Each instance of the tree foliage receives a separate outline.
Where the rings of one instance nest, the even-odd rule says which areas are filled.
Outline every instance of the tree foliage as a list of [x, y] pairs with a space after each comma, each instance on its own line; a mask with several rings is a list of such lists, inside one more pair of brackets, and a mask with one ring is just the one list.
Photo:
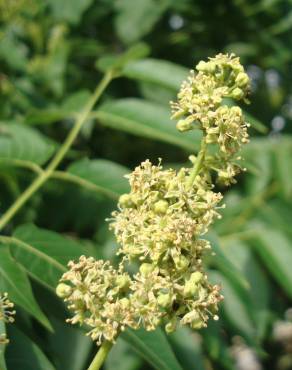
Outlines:
[[208, 268], [213, 279], [221, 282], [225, 299], [221, 307], [223, 319], [196, 333], [183, 329], [167, 337], [159, 330], [152, 333], [128, 331], [118, 340], [105, 365], [105, 369], [140, 370], [151, 367], [159, 370], [198, 369], [235, 369], [239, 349], [249, 348], [265, 368], [287, 369], [291, 367], [291, 354], [274, 333], [279, 322], [287, 320], [292, 295], [291, 254], [292, 183], [291, 170], [292, 143], [291, 132], [292, 109], [291, 92], [291, 39], [292, 17], [290, 0], [233, 1], [111, 0], [19, 0], [0, 2], [0, 167], [1, 215], [5, 212], [51, 160], [105, 73], [114, 69], [119, 77], [113, 80], [89, 116], [78, 137], [60, 165], [6, 225], [0, 238], [0, 291], [7, 291], [17, 310], [16, 324], [0, 327], [0, 334], [7, 330], [10, 342], [4, 354], [0, 346], [0, 369], [27, 370], [33, 362], [34, 370], [85, 370], [95, 349], [80, 329], [70, 327], [63, 321], [67, 314], [54, 289], [69, 260], [84, 255], [115, 259], [116, 246], [104, 220], [114, 208], [118, 196], [128, 190], [126, 180], [122, 177], [147, 157], [154, 162], [161, 156], [172, 167], [182, 163], [190, 152], [198, 149], [199, 137], [196, 132], [180, 135], [170, 119], [169, 100], [174, 99], [182, 81], [198, 61], [219, 52], [233, 52], [240, 56], [252, 80], [251, 105], [244, 108], [252, 125], [252, 141], [244, 150], [247, 172], [225, 196], [227, 206], [222, 219], [208, 235], [217, 255], [209, 259]]

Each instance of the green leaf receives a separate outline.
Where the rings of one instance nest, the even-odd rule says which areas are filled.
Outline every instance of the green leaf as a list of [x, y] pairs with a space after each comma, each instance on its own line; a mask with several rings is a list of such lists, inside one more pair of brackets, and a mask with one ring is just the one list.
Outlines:
[[32, 128], [27, 126], [15, 123], [9, 123], [9, 125], [3, 125], [0, 127], [1, 131], [0, 138], [0, 160], [9, 159], [19, 159], [33, 162], [40, 165], [46, 162], [50, 158], [54, 151], [54, 145], [40, 133]]
[[28, 58], [27, 53], [28, 55], [28, 49], [23, 43], [19, 41], [14, 33], [10, 31], [2, 33], [0, 46], [0, 55], [1, 59], [7, 63], [11, 68], [17, 71], [24, 71], [27, 64]]
[[269, 26], [268, 33], [274, 35], [278, 35], [285, 32], [289, 31], [292, 27], [292, 11], [289, 11], [284, 17], [280, 17], [278, 22], [277, 22], [270, 27]]
[[[57, 370], [78, 370], [85, 369], [87, 364], [88, 358], [92, 350], [93, 342], [89, 337], [84, 335], [84, 331], [80, 328], [70, 325], [64, 321], [65, 322], [60, 321], [55, 318], [52, 318], [52, 322], [54, 330], [54, 335], [48, 338], [50, 351], [52, 353], [54, 353], [55, 360], [54, 362]], [[63, 355], [69, 353], [69, 356]]]
[[137, 370], [141, 368], [142, 362], [141, 358], [135, 353], [133, 353], [131, 346], [121, 338], [118, 338], [116, 343], [111, 350], [107, 359], [105, 363], [105, 370], [115, 370], [117, 369], [122, 370]]
[[136, 331], [130, 330], [125, 331], [122, 336], [127, 342], [131, 344], [136, 351], [151, 365], [158, 370], [182, 370], [182, 369], [175, 356], [167, 340], [165, 335], [162, 330], [159, 328], [152, 332], [147, 332], [141, 329]]
[[237, 330], [241, 332], [250, 343], [254, 343], [256, 336], [255, 326], [250, 314], [246, 297], [241, 295], [241, 292], [227, 279], [220, 272], [210, 271], [209, 274], [213, 283], [220, 284], [222, 287], [222, 293], [224, 297], [223, 303], [222, 303], [224, 315], [230, 324]]
[[6, 354], [8, 369], [19, 370], [29, 369], [38, 370], [55, 370], [54, 366], [50, 362], [40, 348], [29, 338], [14, 326], [9, 329], [10, 337], [10, 343], [7, 349], [7, 354]]
[[246, 292], [247, 289], [249, 289], [249, 284], [246, 278], [233, 262], [225, 256], [224, 250], [218, 237], [214, 232], [209, 232], [205, 238], [210, 241], [212, 248], [216, 255], [215, 257], [210, 257], [209, 262], [210, 264], [220, 270], [222, 274], [226, 276], [226, 278], [233, 282], [242, 292]]
[[253, 223], [251, 225], [253, 232], [253, 239], [252, 237], [253, 244], [258, 254], [261, 258], [267, 268], [279, 284], [291, 299], [292, 295], [292, 253], [291, 242], [285, 235], [285, 234], [271, 227], [267, 228], [259, 224]]
[[64, 109], [64, 111], [73, 112], [80, 112], [85, 106], [89, 100], [91, 96], [91, 94], [89, 90], [81, 90], [72, 94], [65, 99], [62, 104], [62, 109]]
[[38, 228], [34, 225], [28, 224], [20, 226], [16, 229], [11, 240], [11, 249], [15, 258], [26, 270], [32, 277], [51, 289], [55, 289], [59, 279], [66, 270], [66, 266], [69, 260], [76, 259], [81, 255], [86, 253], [86, 249], [76, 241], [72, 239], [66, 238], [55, 232]]
[[76, 117], [76, 114], [82, 110], [89, 99], [91, 94], [88, 90], [81, 90], [70, 95], [63, 102], [58, 108], [54, 106], [49, 108], [43, 109], [34, 109], [29, 112], [26, 117], [25, 123], [31, 125], [44, 125], [53, 123], [59, 121]]
[[31, 110], [27, 115], [25, 121], [26, 124], [31, 125], [44, 125], [49, 124], [69, 118], [73, 115], [71, 111], [64, 110], [63, 108], [55, 108], [51, 107], [53, 108], [41, 109], [42, 110], [35, 109]]
[[79, 23], [84, 12], [86, 11], [93, 1], [94, 0], [62, 0], [61, 2], [58, 0], [47, 0], [48, 3], [52, 10], [53, 16], [57, 21], [63, 20], [75, 25]]
[[232, 264], [236, 266], [241, 273], [249, 283], [249, 290], [248, 290], [252, 305], [253, 313], [256, 319], [256, 326], [258, 330], [258, 334], [260, 338], [263, 338], [267, 327], [269, 317], [268, 313], [268, 309], [270, 297], [270, 288], [266, 277], [252, 251], [250, 246], [242, 241], [233, 238], [229, 238], [225, 241], [223, 251], [226, 257]]
[[25, 309], [29, 313], [37, 319], [43, 325], [50, 330], [52, 330], [51, 326], [48, 320], [42, 312], [35, 299], [32, 292], [29, 280], [25, 272], [21, 267], [12, 257], [7, 246], [0, 245], [0, 291], [7, 292], [11, 301]]
[[226, 330], [223, 319], [218, 321], [209, 321], [207, 328], [202, 330], [203, 342], [208, 354], [210, 358], [221, 364], [224, 370], [235, 370], [234, 364], [234, 360], [231, 355], [230, 351], [230, 347], [228, 345], [225, 330]]
[[147, 58], [142, 60], [132, 62], [126, 65], [123, 71], [123, 75], [130, 78], [146, 82], [155, 84], [169, 89], [178, 92], [182, 82], [186, 79], [189, 72], [187, 68], [173, 63], [168, 61], [156, 59]]
[[[245, 160], [247, 169], [248, 170], [246, 184], [247, 182], [247, 189], [249, 194], [256, 194], [264, 190], [269, 184], [272, 178], [273, 171], [272, 170], [272, 159], [270, 147], [268, 140], [253, 139], [250, 144], [244, 147], [242, 151], [244, 160]], [[250, 167], [253, 172], [249, 171]]]
[[143, 36], [150, 32], [153, 27], [162, 15], [167, 8], [170, 2], [169, 0], [162, 0], [158, 2], [154, 0], [141, 0], [134, 2], [131, 0], [124, 0], [122, 1], [116, 2], [117, 15], [115, 19], [115, 26], [120, 39], [126, 43], [130, 43], [134, 42], [138, 40]]
[[292, 180], [291, 176], [292, 170], [292, 163], [291, 159], [292, 153], [292, 139], [290, 136], [289, 140], [283, 140], [275, 145], [275, 155], [276, 161], [275, 168], [277, 175], [277, 179], [279, 180], [279, 184], [281, 188], [279, 194], [281, 196], [288, 200], [292, 198]]
[[127, 132], [131, 134], [165, 142], [181, 147], [189, 151], [193, 151], [199, 147], [200, 137], [200, 132], [195, 132], [181, 133], [176, 130], [175, 121], [170, 120], [170, 110], [157, 104], [148, 102], [144, 100], [132, 98], [126, 98], [102, 105], [96, 113], [96, 117], [101, 124], [107, 127]]
[[71, 174], [80, 178], [95, 186], [96, 190], [115, 199], [121, 194], [125, 193], [129, 191], [129, 186], [127, 181], [124, 176], [130, 172], [128, 169], [116, 163], [106, 160], [95, 160], [83, 159], [70, 165], [67, 171]]
[[102, 71], [105, 72], [109, 71], [110, 69], [119, 71], [123, 69], [127, 64], [135, 60], [143, 58], [149, 54], [150, 50], [147, 44], [141, 42], [136, 44], [132, 46], [123, 53], [121, 54], [110, 54], [103, 56], [99, 59], [98, 59], [96, 63], [96, 67]]
[[263, 134], [267, 134], [268, 133], [268, 129], [267, 126], [266, 126], [256, 118], [250, 114], [245, 111], [244, 110], [244, 115], [248, 123], [250, 123], [252, 128], [253, 128], [257, 131]]
[[184, 369], [192, 369], [195, 367], [196, 370], [207, 370], [204, 364], [205, 360], [203, 354], [202, 344], [200, 335], [196, 333], [189, 328], [184, 326], [179, 328], [173, 333], [169, 337], [170, 342], [173, 343], [173, 347], [177, 357], [179, 361], [182, 365]]
[[265, 204], [257, 210], [257, 214], [255, 215], [255, 219], [259, 218], [266, 223], [267, 228], [271, 227], [280, 231], [292, 238], [292, 230], [290, 224], [292, 217], [292, 208], [290, 203], [283, 200], [279, 198], [269, 199], [269, 202]]
[[142, 98], [149, 101], [149, 102], [153, 102], [161, 105], [165, 105], [167, 107], [169, 106], [169, 102], [174, 100], [175, 96], [175, 92], [171, 90], [162, 86], [157, 85], [150, 83], [142, 81], [140, 81], [138, 85], [139, 85], [139, 88]]

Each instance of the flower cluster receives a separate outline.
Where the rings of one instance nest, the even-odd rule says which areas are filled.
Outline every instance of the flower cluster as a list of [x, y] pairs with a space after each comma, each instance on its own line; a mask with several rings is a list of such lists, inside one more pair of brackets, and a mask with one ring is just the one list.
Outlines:
[[[2, 293], [4, 294], [0, 294], [0, 322], [9, 323], [15, 322], [14, 321], [15, 310], [13, 310], [14, 305], [8, 298], [8, 294], [6, 293]], [[7, 344], [9, 341], [7, 337], [6, 334], [0, 334], [0, 345]]]
[[189, 323], [191, 327], [199, 328], [205, 325], [209, 315], [213, 316], [217, 309], [217, 304], [221, 298], [218, 287], [209, 284], [202, 268], [202, 258], [204, 251], [210, 249], [209, 242], [201, 238], [215, 218], [219, 216], [217, 209], [222, 196], [212, 191], [205, 178], [198, 176], [190, 189], [188, 183], [190, 169], [183, 168], [178, 172], [171, 169], [164, 171], [161, 165], [154, 166], [147, 159], [128, 176], [131, 188], [130, 193], [121, 196], [119, 202], [119, 210], [113, 213], [113, 221], [110, 226], [113, 231], [120, 246], [118, 253], [123, 255], [125, 261], [138, 260], [143, 262], [138, 273], [134, 276], [132, 300], [135, 306], [143, 308], [141, 319], [145, 328], [149, 330], [153, 329], [162, 322], [166, 322], [166, 331], [172, 331], [179, 320], [183, 323]]
[[67, 302], [69, 302], [69, 309], [74, 312], [74, 316], [66, 321], [74, 324], [79, 323], [88, 325], [91, 329], [89, 333], [92, 339], [100, 343], [102, 339], [112, 341], [120, 331], [124, 330], [125, 326], [134, 326], [134, 324], [126, 296], [131, 280], [128, 274], [124, 272], [122, 266], [117, 270], [112, 267], [108, 261], [96, 260], [92, 257], [88, 258], [82, 255], [77, 263], [69, 262], [69, 271], [64, 274], [57, 288], [57, 295], [63, 298]]
[[[132, 191], [119, 197], [119, 210], [114, 212], [110, 227], [114, 232], [120, 247], [118, 253], [123, 255], [122, 263], [116, 271], [108, 262], [82, 256], [77, 263], [69, 262], [69, 271], [64, 274], [57, 289], [57, 294], [66, 300], [75, 315], [68, 322], [85, 324], [91, 328], [88, 334], [99, 343], [104, 339], [112, 341], [122, 331], [127, 327], [136, 329], [142, 326], [147, 330], [153, 330], [163, 322], [167, 332], [174, 331], [179, 321], [197, 329], [206, 326], [209, 315], [216, 319], [217, 306], [222, 297], [219, 292], [219, 287], [210, 285], [203, 270], [202, 259], [204, 252], [210, 249], [209, 241], [201, 238], [215, 218], [219, 217], [218, 204], [222, 197], [220, 193], [213, 192], [203, 176], [198, 176], [192, 188], [188, 188], [189, 169], [182, 168], [178, 173], [172, 169], [164, 170], [161, 165], [154, 166], [147, 159], [128, 176]], [[124, 265], [135, 260], [140, 261], [139, 271], [131, 277], [124, 270]]]
[[[172, 103], [175, 118], [183, 117], [176, 126], [181, 132], [198, 127], [203, 133], [201, 150], [197, 157], [190, 156], [194, 168], [182, 168], [178, 171], [163, 168], [160, 162], [155, 166], [147, 159], [129, 175], [130, 192], [119, 197], [118, 210], [113, 212], [110, 221], [110, 228], [114, 233], [119, 246], [117, 253], [122, 259], [117, 269], [106, 262], [82, 256], [78, 262], [69, 262], [69, 271], [64, 274], [57, 289], [57, 294], [67, 302], [74, 315], [68, 322], [85, 324], [90, 328], [89, 335], [99, 343], [104, 339], [114, 341], [119, 333], [129, 327], [135, 329], [143, 327], [147, 330], [155, 330], [161, 323], [169, 333], [175, 330], [178, 324], [187, 325], [194, 329], [205, 327], [209, 318], [217, 319], [218, 304], [222, 299], [219, 286], [211, 284], [204, 269], [203, 258], [211, 247], [209, 241], [204, 237], [213, 221], [221, 216], [218, 212], [222, 195], [215, 191], [212, 182], [212, 170], [217, 172], [219, 181], [228, 184], [234, 181], [234, 177], [240, 168], [236, 162], [240, 148], [247, 140], [247, 127], [240, 108], [222, 105], [223, 99], [229, 97], [239, 100], [245, 98], [248, 91], [249, 81], [237, 57], [220, 55], [205, 62], [200, 62], [197, 67], [198, 74], [192, 73], [188, 81], [183, 83], [177, 103]], [[126, 272], [131, 263], [132, 269], [136, 267], [136, 273], [130, 274]]]
[[217, 148], [216, 154], [212, 154], [207, 161], [209, 168], [218, 172], [218, 181], [226, 185], [235, 182], [234, 178], [240, 170], [238, 162], [240, 158], [237, 154], [243, 144], [248, 143], [248, 136], [247, 129], [249, 125], [245, 120], [241, 108], [224, 104], [224, 99], [229, 98], [237, 100], [245, 100], [250, 88], [249, 79], [237, 57], [232, 54], [230, 56], [219, 54], [214, 58], [210, 58], [208, 62], [201, 61], [196, 67], [197, 74], [193, 70], [187, 80], [183, 82], [179, 93], [177, 102], [171, 102], [174, 119], [181, 118], [177, 124], [177, 129], [182, 132], [195, 129], [199, 129], [203, 131], [204, 139], [207, 144], [214, 144]]

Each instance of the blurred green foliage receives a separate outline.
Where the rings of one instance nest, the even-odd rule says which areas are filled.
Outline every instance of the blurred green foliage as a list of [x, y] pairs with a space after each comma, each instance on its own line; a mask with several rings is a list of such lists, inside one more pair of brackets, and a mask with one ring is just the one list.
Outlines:
[[[114, 208], [117, 197], [128, 189], [123, 175], [147, 157], [155, 162], [160, 156], [166, 164], [175, 166], [186, 161], [188, 155], [197, 149], [198, 136], [179, 135], [170, 119], [169, 100], [174, 99], [181, 82], [195, 63], [219, 52], [233, 52], [240, 56], [252, 80], [251, 104], [247, 109], [253, 139], [243, 153], [248, 171], [238, 179], [238, 184], [231, 189], [224, 189], [226, 206], [221, 221], [216, 223], [210, 235], [216, 255], [208, 260], [210, 272], [215, 281], [221, 281], [225, 298], [220, 321], [196, 333], [183, 328], [167, 338], [163, 333], [127, 332], [116, 344], [105, 365], [105, 370], [139, 370], [153, 368], [160, 370], [261, 369], [292, 369], [291, 333], [292, 265], [292, 234], [290, 224], [292, 217], [292, 139], [291, 135], [292, 105], [292, 0], [199, 0], [62, 0], [0, 0], [0, 162], [1, 210], [2, 214], [31, 182], [41, 166], [45, 165], [63, 141], [106, 69], [119, 68], [120, 78], [112, 81], [59, 170], [29, 201], [6, 227], [0, 248], [0, 291], [7, 291], [17, 307], [17, 323], [7, 328], [11, 343], [0, 357], [0, 370], [79, 370], [85, 369], [95, 349], [80, 329], [70, 327], [63, 322], [67, 314], [64, 307], [54, 294], [54, 288], [68, 261], [82, 254], [114, 259], [116, 246], [104, 220]], [[5, 241], [5, 234], [14, 236]]]

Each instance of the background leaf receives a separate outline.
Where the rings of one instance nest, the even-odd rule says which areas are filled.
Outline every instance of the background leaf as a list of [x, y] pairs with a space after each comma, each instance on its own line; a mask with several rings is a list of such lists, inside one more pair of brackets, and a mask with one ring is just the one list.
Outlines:
[[158, 328], [153, 332], [147, 332], [141, 329], [136, 331], [130, 330], [125, 331], [122, 336], [127, 342], [131, 344], [136, 351], [150, 364], [157, 370], [182, 370], [182, 369], [175, 357], [171, 348], [162, 330]]
[[21, 226], [15, 230], [13, 237], [16, 238], [11, 240], [12, 248], [12, 252], [15, 258], [26, 270], [31, 276], [49, 288], [55, 289], [59, 279], [66, 270], [66, 266], [69, 260], [79, 258], [79, 256], [86, 253], [86, 249], [76, 241], [72, 239], [66, 238], [59, 234], [54, 232], [38, 228], [34, 225], [29, 224]]
[[82, 15], [92, 2], [92, 0], [66, 0], [62, 1], [62, 5], [58, 0], [46, 0], [47, 2], [50, 6], [52, 10], [54, 16], [56, 20], [64, 20], [69, 22], [70, 23], [75, 24], [79, 22]]
[[11, 342], [7, 349], [7, 353], [6, 355], [8, 367], [15, 370], [22, 370], [31, 368], [32, 364], [34, 370], [55, 370], [54, 366], [50, 362], [45, 355], [41, 350], [33, 341], [20, 331], [14, 326], [9, 329], [9, 335]]
[[22, 125], [15, 123], [9, 123], [9, 125], [1, 126], [2, 130], [2, 134], [0, 136], [0, 159], [17, 159], [30, 161], [36, 163], [40, 165], [46, 162], [54, 152], [54, 146], [51, 141], [32, 128]]
[[24, 271], [16, 262], [11, 256], [8, 248], [1, 245], [0, 248], [0, 291], [7, 292], [11, 301], [18, 305], [22, 307], [35, 318], [47, 328], [51, 331], [51, 326], [48, 320], [43, 313], [40, 308], [33, 295], [31, 288], [30, 283]]
[[163, 0], [158, 3], [153, 0], [140, 0], [134, 3], [130, 0], [125, 0], [116, 3], [116, 7], [117, 13], [115, 20], [115, 24], [118, 34], [122, 41], [126, 43], [131, 43], [137, 40], [142, 36], [148, 33], [154, 25], [159, 19], [168, 6], [169, 2], [168, 0]]
[[67, 171], [72, 174], [89, 182], [93, 184], [103, 193], [115, 198], [123, 193], [128, 192], [129, 186], [128, 181], [123, 177], [130, 172], [128, 169], [118, 164], [105, 160], [95, 160], [83, 159], [70, 165]]
[[186, 327], [180, 327], [173, 333], [169, 337], [169, 339], [172, 344], [177, 357], [183, 368], [187, 369], [206, 370], [205, 361], [203, 354], [201, 338], [199, 334]]
[[100, 107], [96, 114], [98, 121], [103, 125], [114, 129], [128, 132], [132, 134], [165, 142], [170, 143], [190, 151], [197, 149], [199, 144], [199, 133], [197, 132], [178, 134], [175, 126], [175, 122], [170, 120], [170, 114], [169, 110], [159, 105], [142, 100], [131, 98], [127, 99], [123, 99], [108, 103]]
[[254, 224], [253, 227], [253, 244], [256, 250], [256, 251], [280, 286], [281, 286], [290, 297], [292, 296], [292, 273], [291, 266], [292, 262], [291, 245], [290, 240], [283, 234], [271, 228], [267, 228]]
[[188, 69], [176, 64], [170, 62], [165, 60], [161, 60], [148, 58], [149, 59], [138, 60], [127, 64], [123, 70], [123, 75], [133, 79], [139, 80], [150, 83], [156, 84], [174, 91], [177, 92], [182, 82], [186, 79], [189, 72]]
[[105, 370], [116, 370], [117, 368], [120, 370], [136, 370], [140, 368], [142, 363], [141, 358], [134, 353], [130, 345], [121, 338], [119, 338], [116, 343], [111, 350], [110, 354], [105, 363]]
[[[70, 325], [64, 321], [62, 322], [56, 318], [52, 318], [52, 323], [54, 330], [55, 335], [51, 337], [48, 346], [54, 354], [54, 358], [55, 366], [56, 370], [62, 370], [66, 369], [75, 370], [80, 370], [85, 368], [92, 350], [93, 344], [90, 338], [84, 335], [84, 331], [77, 327]], [[71, 355], [63, 356], [64, 351]]]

